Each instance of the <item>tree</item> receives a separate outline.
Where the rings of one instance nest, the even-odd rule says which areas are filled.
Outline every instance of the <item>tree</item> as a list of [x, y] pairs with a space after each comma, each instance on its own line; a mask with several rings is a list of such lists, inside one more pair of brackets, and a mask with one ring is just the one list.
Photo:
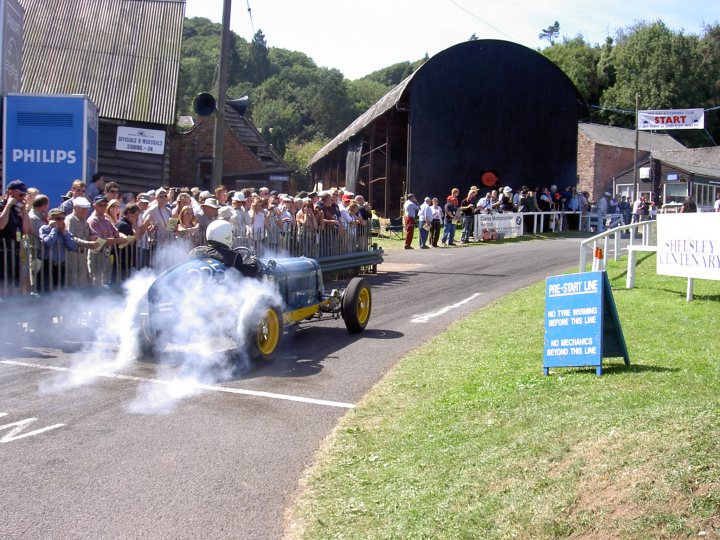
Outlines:
[[312, 158], [329, 140], [321, 137], [317, 137], [309, 141], [304, 141], [294, 140], [289, 143], [284, 157], [285, 161], [296, 171], [293, 174], [298, 190], [304, 190], [308, 191], [312, 189], [312, 178], [309, 163]]
[[546, 48], [542, 52], [545, 56], [556, 64], [571, 80], [580, 93], [588, 103], [598, 103], [601, 93], [605, 89], [602, 85], [602, 79], [598, 74], [598, 64], [600, 56], [600, 49], [589, 45], [581, 35], [571, 39], [564, 38], [562, 43], [557, 43]]
[[255, 34], [250, 45], [250, 69], [248, 75], [248, 79], [254, 84], [260, 84], [272, 75], [272, 71], [269, 57], [269, 53], [265, 36], [260, 28]]
[[[661, 20], [653, 23], [641, 22], [625, 31], [619, 32], [617, 45], [613, 51], [613, 63], [616, 74], [615, 84], [606, 89], [601, 98], [601, 104], [611, 109], [635, 110], [635, 95], [639, 96], [640, 109], [665, 109], [695, 107], [701, 98], [702, 91], [700, 87], [702, 80], [696, 67], [698, 63], [696, 54], [698, 40], [696, 36], [686, 36], [682, 33], [674, 34]], [[608, 119], [611, 124], [632, 127], [635, 119], [633, 114], [607, 112]]]
[[542, 30], [538, 37], [540, 39], [544, 39], [549, 41], [550, 45], [554, 45], [555, 41], [559, 37], [560, 27], [559, 22], [556, 20], [553, 24], [546, 28]]

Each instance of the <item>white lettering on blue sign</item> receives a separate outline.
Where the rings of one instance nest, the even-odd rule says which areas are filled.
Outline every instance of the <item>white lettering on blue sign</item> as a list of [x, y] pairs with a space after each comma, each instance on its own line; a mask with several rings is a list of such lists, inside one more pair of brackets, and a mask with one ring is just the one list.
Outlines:
[[26, 149], [14, 148], [12, 151], [12, 162], [35, 163], [59, 163], [73, 164], [77, 162], [76, 150], [52, 149]]

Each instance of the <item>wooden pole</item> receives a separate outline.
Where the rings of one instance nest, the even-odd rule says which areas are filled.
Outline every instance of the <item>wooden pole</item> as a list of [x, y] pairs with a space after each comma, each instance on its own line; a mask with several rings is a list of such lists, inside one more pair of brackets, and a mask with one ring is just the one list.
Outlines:
[[227, 90], [227, 77], [230, 42], [230, 17], [232, 0], [224, 0], [221, 39], [221, 48], [219, 64], [219, 70], [217, 94], [217, 107], [215, 121], [213, 152], [213, 160], [212, 191], [222, 184], [224, 157], [224, 128], [225, 106]]

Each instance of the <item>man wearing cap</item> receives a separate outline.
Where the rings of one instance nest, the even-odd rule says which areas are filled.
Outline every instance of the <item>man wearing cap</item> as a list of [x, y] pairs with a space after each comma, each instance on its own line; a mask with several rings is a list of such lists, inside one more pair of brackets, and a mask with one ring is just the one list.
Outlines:
[[90, 202], [84, 197], [75, 197], [73, 201], [71, 214], [66, 216], [65, 221], [66, 230], [73, 236], [78, 247], [78, 251], [66, 253], [66, 266], [67, 286], [71, 288], [78, 288], [87, 287], [90, 281], [89, 276], [86, 250], [95, 249], [99, 246], [93, 237], [92, 239], [87, 219], [91, 206]]
[[234, 224], [235, 236], [244, 240], [249, 237], [252, 224], [252, 220], [249, 214], [250, 201], [242, 191], [238, 191], [234, 193], [231, 202], [232, 206], [235, 212]]
[[57, 207], [48, 212], [48, 223], [40, 228], [39, 235], [44, 248], [43, 253], [43, 279], [40, 286], [40, 290], [51, 290], [65, 284], [65, 271], [66, 251], [77, 251], [78, 246], [73, 236], [66, 228], [64, 212]]
[[171, 211], [168, 207], [167, 203], [169, 198], [167, 190], [162, 187], [155, 191], [156, 198], [155, 202], [150, 205], [148, 209], [143, 215], [143, 226], [148, 230], [152, 231], [150, 241], [156, 243], [156, 245], [161, 245], [165, 244], [174, 238], [174, 232], [168, 229], [168, 225], [171, 217]]
[[105, 241], [104, 244], [97, 252], [93, 251], [89, 251], [89, 265], [90, 275], [93, 285], [107, 285], [111, 283], [113, 270], [111, 258], [111, 251], [114, 246], [123, 245], [127, 243], [126, 239], [121, 237], [114, 224], [108, 219], [106, 215], [109, 202], [105, 195], [99, 195], [95, 198], [93, 206], [94, 211], [88, 220], [88, 225], [92, 236]]
[[498, 207], [499, 211], [504, 212], [514, 212], [518, 210], [513, 201], [512, 190], [511, 186], [504, 186], [502, 195], [501, 195]]
[[20, 252], [22, 235], [31, 233], [31, 227], [25, 200], [28, 189], [25, 183], [19, 180], [14, 180], [7, 185], [6, 194], [0, 203], [0, 291], [5, 297], [8, 293], [8, 288], [18, 284], [20, 272]]
[[419, 208], [414, 194], [409, 193], [403, 205], [405, 231], [406, 235], [404, 249], [413, 249], [412, 244], [411, 246], [419, 210]]
[[218, 212], [220, 206], [214, 197], [210, 197], [201, 202], [201, 211], [197, 218], [199, 226], [200, 236], [202, 245], [206, 242], [206, 231], [209, 224], [217, 218]]

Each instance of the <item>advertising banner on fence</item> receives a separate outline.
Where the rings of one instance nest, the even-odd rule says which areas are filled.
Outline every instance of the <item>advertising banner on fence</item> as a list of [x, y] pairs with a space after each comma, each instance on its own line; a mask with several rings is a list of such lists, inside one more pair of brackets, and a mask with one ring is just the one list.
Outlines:
[[720, 280], [720, 213], [687, 213], [685, 214], [658, 214], [657, 219], [657, 274], [701, 279]]
[[704, 109], [683, 109], [679, 110], [646, 110], [638, 111], [638, 130], [644, 130], [691, 129], [704, 129]]
[[523, 232], [523, 215], [519, 213], [497, 213], [493, 214], [475, 214], [475, 224], [474, 237], [477, 242], [482, 238], [483, 229], [490, 231], [495, 230], [499, 236], [506, 238], [513, 238], [522, 236]]

